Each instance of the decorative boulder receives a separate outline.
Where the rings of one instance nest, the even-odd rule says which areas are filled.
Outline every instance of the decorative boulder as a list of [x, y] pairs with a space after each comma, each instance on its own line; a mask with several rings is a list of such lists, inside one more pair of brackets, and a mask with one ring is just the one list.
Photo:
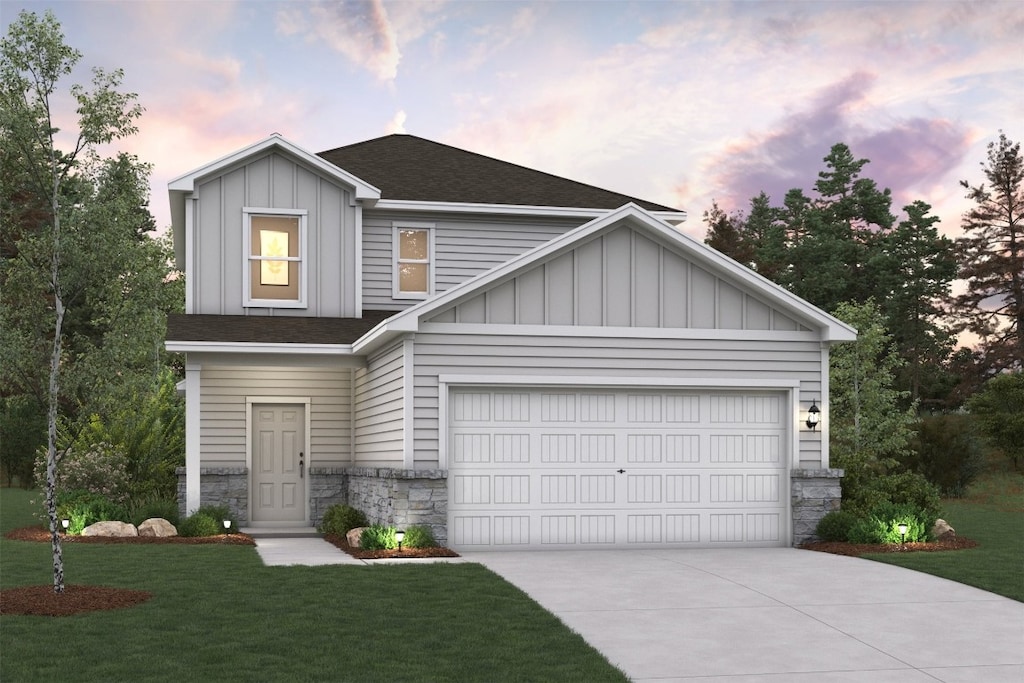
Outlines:
[[937, 540], [947, 540], [956, 537], [956, 532], [944, 519], [937, 519], [931, 530], [931, 536]]
[[127, 537], [133, 537], [139, 535], [137, 528], [131, 524], [118, 521], [101, 521], [88, 526], [81, 532], [83, 536]]
[[361, 537], [366, 527], [358, 527], [352, 529], [347, 532], [346, 537], [347, 542], [350, 547], [355, 548], [361, 547]]
[[171, 537], [179, 535], [175, 526], [165, 519], [161, 518], [149, 518], [140, 524], [138, 528], [138, 536], [161, 537]]

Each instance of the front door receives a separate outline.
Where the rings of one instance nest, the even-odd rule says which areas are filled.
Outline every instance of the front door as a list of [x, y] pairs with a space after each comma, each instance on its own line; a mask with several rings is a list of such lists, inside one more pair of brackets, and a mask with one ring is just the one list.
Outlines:
[[255, 404], [252, 408], [253, 437], [252, 442], [252, 522], [304, 522], [306, 518], [306, 505], [305, 418], [303, 405], [287, 405]]

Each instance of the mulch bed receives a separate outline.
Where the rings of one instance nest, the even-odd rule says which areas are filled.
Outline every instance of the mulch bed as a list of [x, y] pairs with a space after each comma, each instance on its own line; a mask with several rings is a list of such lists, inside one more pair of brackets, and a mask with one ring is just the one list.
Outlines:
[[[206, 544], [255, 545], [255, 541], [250, 536], [239, 533], [200, 537], [183, 537], [179, 536], [169, 537], [136, 536], [128, 537], [112, 537], [69, 535], [62, 535], [61, 539], [62, 543], [124, 544]], [[13, 530], [4, 535], [5, 539], [38, 542], [50, 542], [51, 536], [49, 531], [41, 527], [27, 527]]]
[[926, 552], [936, 552], [966, 549], [979, 546], [976, 541], [963, 537], [953, 537], [936, 541], [907, 543], [902, 545], [894, 544], [856, 544], [841, 542], [825, 542], [821, 541], [802, 544], [799, 548], [816, 551], [848, 556], [858, 556], [871, 553]]
[[390, 550], [368, 550], [350, 547], [344, 535], [326, 534], [323, 539], [350, 555], [358, 559], [415, 558], [428, 558], [459, 557], [458, 553], [444, 547], [410, 548], [404, 546], [400, 552], [396, 549]]

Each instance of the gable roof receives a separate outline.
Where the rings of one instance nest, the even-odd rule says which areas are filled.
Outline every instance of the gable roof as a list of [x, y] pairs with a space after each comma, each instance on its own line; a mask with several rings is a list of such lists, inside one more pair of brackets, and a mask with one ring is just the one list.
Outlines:
[[854, 341], [857, 335], [854, 328], [715, 250], [691, 238], [634, 204], [627, 204], [574, 230], [561, 235], [540, 246], [456, 286], [437, 296], [411, 307], [384, 321], [354, 345], [360, 347], [372, 343], [379, 338], [418, 330], [420, 322], [448, 306], [464, 300], [536, 265], [573, 249], [584, 240], [626, 224], [635, 229], [648, 232], [677, 246], [685, 256], [715, 272], [742, 284], [758, 294], [767, 302], [791, 313], [799, 320], [820, 331], [822, 342]]
[[593, 186], [408, 134], [394, 134], [318, 153], [320, 157], [362, 178], [381, 189], [381, 200], [398, 200], [530, 206], [585, 208], [611, 210], [631, 202], [649, 211], [683, 214], [680, 210]]

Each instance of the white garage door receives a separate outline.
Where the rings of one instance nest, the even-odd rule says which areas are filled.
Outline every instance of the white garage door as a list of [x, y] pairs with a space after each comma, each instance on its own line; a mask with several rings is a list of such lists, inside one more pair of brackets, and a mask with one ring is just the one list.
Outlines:
[[453, 388], [449, 394], [449, 543], [457, 549], [486, 549], [610, 547], [696, 547], [788, 545], [789, 525], [786, 513], [788, 436], [784, 394], [767, 392], [537, 389], [519, 388]]

